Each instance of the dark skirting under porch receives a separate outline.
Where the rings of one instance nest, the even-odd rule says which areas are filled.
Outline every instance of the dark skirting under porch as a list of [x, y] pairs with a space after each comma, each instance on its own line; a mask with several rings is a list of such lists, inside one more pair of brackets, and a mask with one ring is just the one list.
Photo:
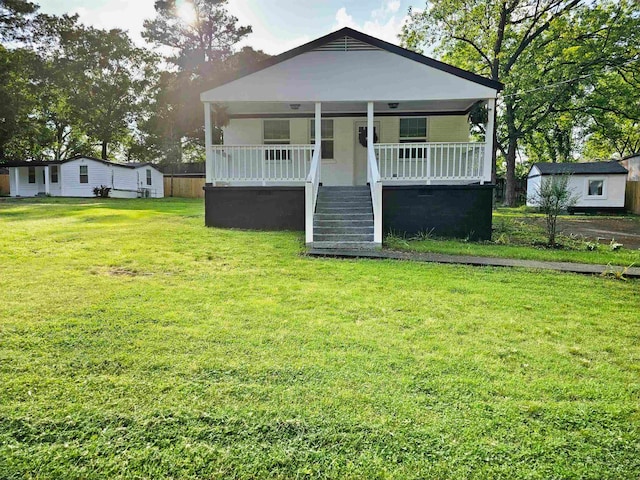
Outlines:
[[414, 236], [420, 234], [429, 234], [436, 237], [448, 237], [469, 239], [474, 241], [491, 239], [493, 185], [437, 185], [403, 186], [383, 186], [383, 224], [384, 234], [392, 233], [399, 235]]
[[205, 225], [212, 227], [264, 230], [305, 230], [305, 191], [303, 187], [221, 187], [205, 186]]

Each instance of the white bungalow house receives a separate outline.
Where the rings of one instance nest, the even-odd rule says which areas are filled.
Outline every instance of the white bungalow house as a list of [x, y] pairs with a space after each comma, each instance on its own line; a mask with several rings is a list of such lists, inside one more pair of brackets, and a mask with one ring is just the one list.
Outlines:
[[576, 212], [605, 211], [611, 212], [624, 211], [625, 203], [625, 190], [628, 171], [617, 161], [605, 161], [603, 162], [560, 163], [536, 163], [530, 169], [527, 180], [527, 206], [537, 206], [536, 192], [538, 192], [544, 180], [555, 175], [569, 175], [568, 188], [576, 198], [576, 204], [568, 210], [572, 213]]
[[[305, 229], [306, 244], [318, 248], [380, 247], [384, 231], [410, 235], [420, 232], [474, 239], [490, 239], [492, 195], [491, 172], [495, 101], [502, 84], [393, 45], [347, 27], [270, 59], [252, 71], [243, 73], [201, 94], [205, 112], [206, 160], [205, 208], [207, 226], [265, 229]], [[488, 106], [487, 142], [470, 142], [469, 110], [480, 102]], [[223, 129], [224, 145], [212, 145], [212, 113], [214, 109], [225, 109], [229, 122]]]
[[122, 164], [85, 156], [78, 156], [62, 161], [32, 161], [12, 162], [5, 164], [9, 170], [10, 196], [15, 197], [29, 197], [45, 195], [71, 197], [94, 197], [94, 187], [105, 186], [111, 188], [110, 196], [118, 198], [154, 197], [159, 198], [164, 196], [163, 174], [151, 164], [130, 163]]

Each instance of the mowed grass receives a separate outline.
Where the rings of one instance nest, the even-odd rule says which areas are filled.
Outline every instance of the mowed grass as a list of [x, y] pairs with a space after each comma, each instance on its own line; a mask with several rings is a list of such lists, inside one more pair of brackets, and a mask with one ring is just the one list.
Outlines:
[[640, 282], [568, 274], [389, 261], [312, 259], [302, 255], [301, 233], [249, 232], [204, 228], [202, 201], [172, 200], [74, 200], [0, 201], [0, 478], [338, 478], [637, 479], [640, 475]]

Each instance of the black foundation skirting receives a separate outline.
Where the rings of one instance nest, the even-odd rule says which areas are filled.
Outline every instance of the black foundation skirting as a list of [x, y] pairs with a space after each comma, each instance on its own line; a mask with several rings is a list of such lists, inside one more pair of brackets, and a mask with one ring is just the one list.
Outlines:
[[574, 206], [567, 209], [570, 214], [578, 213], [593, 214], [622, 214], [626, 213], [625, 207], [608, 207], [604, 206], [596, 207], [584, 207]]
[[221, 187], [205, 186], [205, 226], [215, 227], [266, 230], [305, 230], [305, 192], [304, 187]]
[[425, 233], [438, 237], [463, 238], [476, 241], [491, 240], [493, 185], [432, 185], [410, 186], [383, 186], [383, 226], [385, 234], [390, 233], [409, 236]]

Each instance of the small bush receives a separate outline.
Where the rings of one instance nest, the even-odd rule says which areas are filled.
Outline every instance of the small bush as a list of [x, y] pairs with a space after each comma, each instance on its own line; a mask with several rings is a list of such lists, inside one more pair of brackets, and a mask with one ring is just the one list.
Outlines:
[[111, 188], [103, 185], [100, 186], [93, 189], [93, 193], [95, 197], [104, 198], [108, 198], [111, 190]]
[[530, 197], [531, 203], [536, 204], [539, 208], [541, 212], [545, 214], [546, 220], [546, 231], [549, 247], [556, 247], [557, 222], [557, 218], [560, 213], [575, 205], [577, 198], [569, 187], [569, 175], [553, 175], [549, 178], [543, 178], [538, 188]]

